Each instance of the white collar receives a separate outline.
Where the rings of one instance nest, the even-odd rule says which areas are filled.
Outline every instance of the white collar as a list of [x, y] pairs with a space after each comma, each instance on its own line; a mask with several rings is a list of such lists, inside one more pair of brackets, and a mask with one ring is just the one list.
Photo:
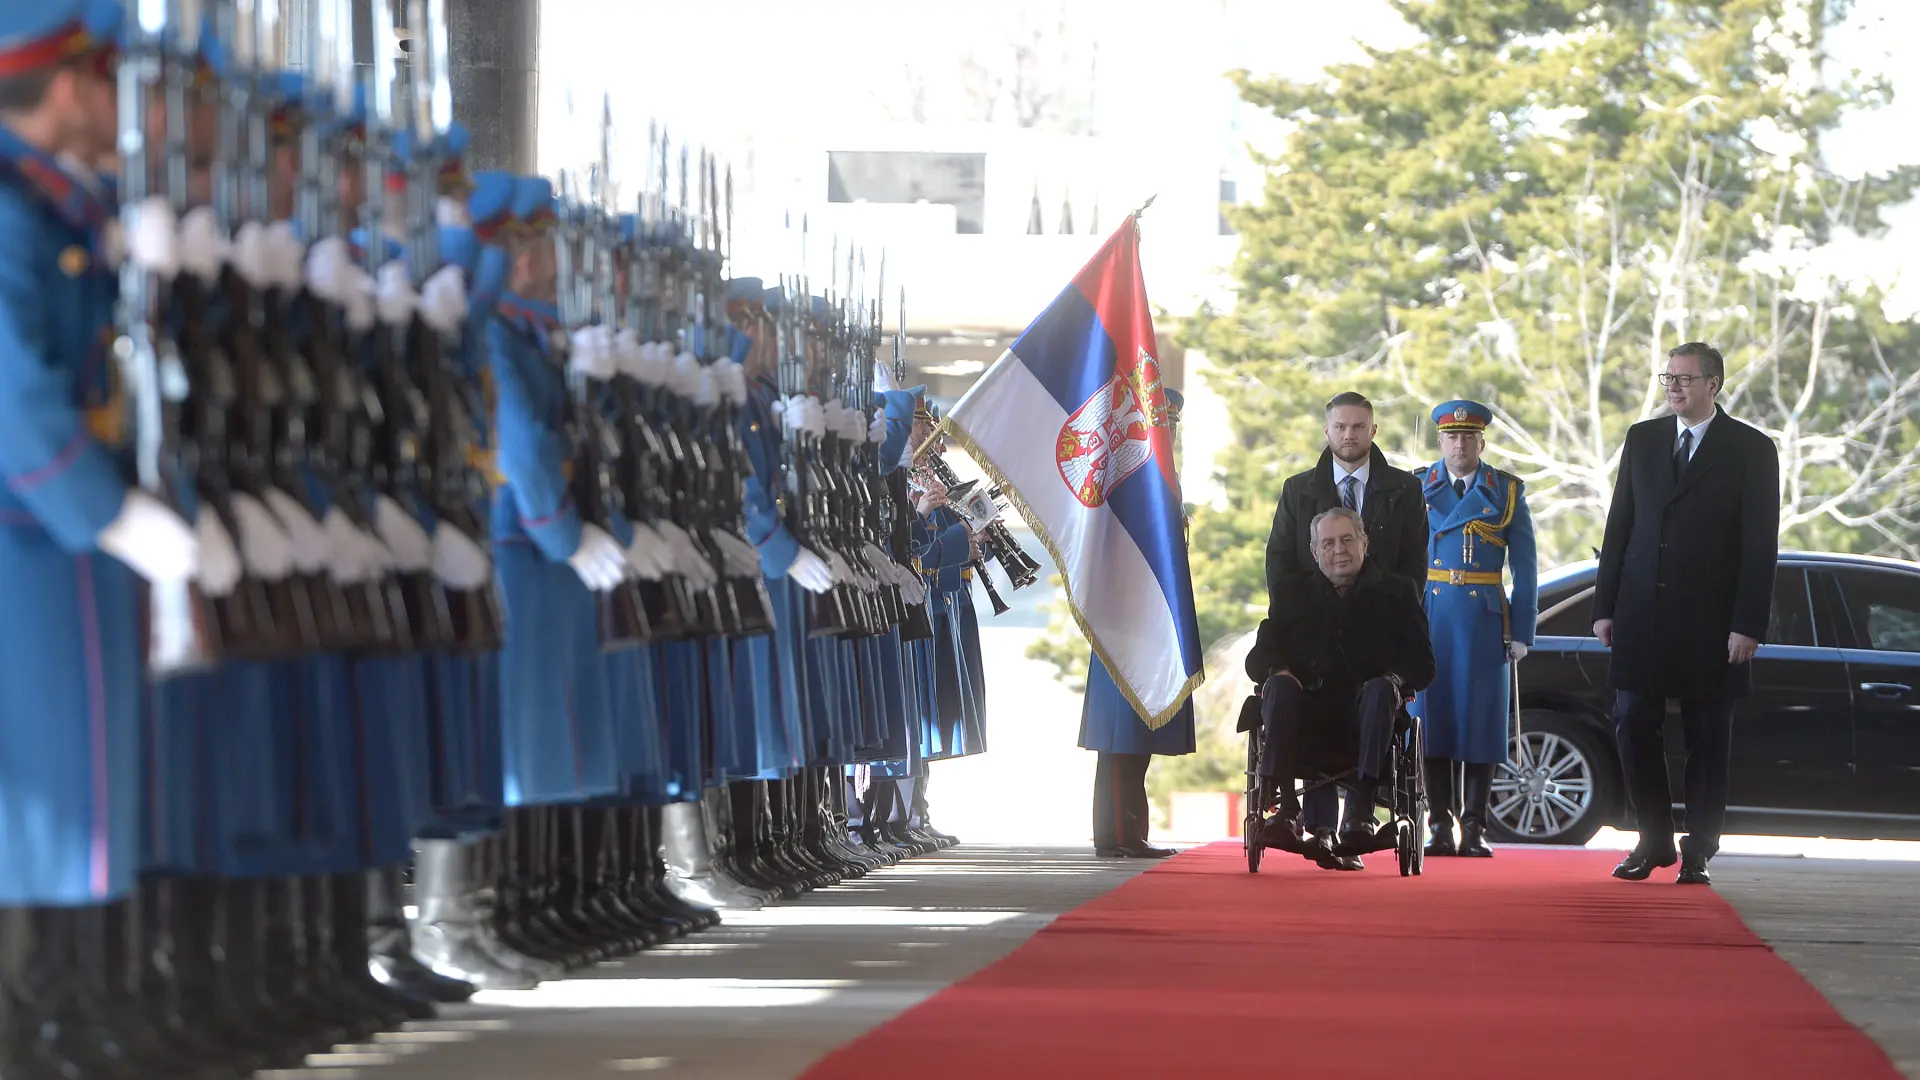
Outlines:
[[1711, 413], [1707, 418], [1694, 425], [1690, 425], [1681, 417], [1676, 414], [1675, 418], [1677, 426], [1676, 431], [1676, 440], [1682, 431], [1692, 431], [1696, 445], [1704, 435], [1706, 430], [1717, 415], [1717, 408], [1715, 413]]
[[1447, 470], [1451, 481], [1465, 481], [1469, 487], [1476, 486], [1479, 479], [1479, 470], [1476, 468], [1473, 472], [1463, 475], [1453, 473], [1449, 466]]
[[1336, 486], [1344, 482], [1346, 477], [1351, 476], [1356, 477], [1360, 485], [1364, 487], [1370, 478], [1370, 470], [1371, 460], [1369, 455], [1369, 459], [1350, 471], [1336, 458], [1332, 459], [1334, 482]]

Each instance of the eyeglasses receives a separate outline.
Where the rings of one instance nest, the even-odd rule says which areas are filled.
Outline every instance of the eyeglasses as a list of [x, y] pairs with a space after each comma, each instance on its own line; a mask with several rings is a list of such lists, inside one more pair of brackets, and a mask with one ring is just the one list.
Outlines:
[[1683, 388], [1689, 387], [1696, 381], [1708, 378], [1707, 376], [1695, 374], [1679, 374], [1662, 372], [1657, 376], [1662, 386], [1679, 386]]

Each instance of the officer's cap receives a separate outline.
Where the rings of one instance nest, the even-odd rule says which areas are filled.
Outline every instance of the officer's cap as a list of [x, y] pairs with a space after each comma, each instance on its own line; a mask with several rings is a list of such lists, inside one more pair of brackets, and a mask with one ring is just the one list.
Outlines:
[[892, 421], [903, 422], [911, 422], [920, 403], [927, 391], [924, 385], [901, 390], [883, 391], [880, 395], [887, 418]]
[[728, 283], [727, 299], [729, 303], [747, 303], [761, 300], [766, 290], [761, 278], [733, 278]]
[[468, 200], [468, 207], [474, 230], [483, 241], [491, 242], [513, 217], [513, 204], [516, 184], [511, 174], [496, 170], [484, 170], [473, 175], [473, 187]]
[[551, 226], [557, 217], [553, 184], [543, 176], [520, 177], [515, 180], [512, 201], [512, 213], [515, 219], [529, 227], [540, 228]]
[[107, 7], [88, 0], [47, 0], [43, 2], [7, 4], [0, 8], [0, 79], [28, 75], [74, 61], [111, 45], [114, 38], [105, 30], [112, 24]]
[[1492, 419], [1492, 412], [1487, 406], [1468, 400], [1455, 400], [1441, 404], [1432, 411], [1432, 420], [1441, 432], [1467, 432], [1484, 433]]

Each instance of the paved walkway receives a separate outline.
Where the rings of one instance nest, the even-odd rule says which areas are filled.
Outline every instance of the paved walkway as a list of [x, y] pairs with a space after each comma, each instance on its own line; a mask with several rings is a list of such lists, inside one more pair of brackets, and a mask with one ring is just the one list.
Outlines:
[[[1146, 865], [1095, 860], [1083, 850], [964, 846], [763, 912], [733, 915], [716, 931], [527, 993], [496, 993], [358, 1052], [313, 1061], [314, 1068], [265, 1076], [360, 1080], [603, 1080], [611, 1073], [649, 1073], [667, 1080], [782, 1080], [798, 1075], [815, 1058], [1011, 951], [1056, 916], [1122, 883]], [[1713, 864], [1718, 887], [1754, 929], [1892, 1054], [1910, 1077], [1920, 1080], [1920, 922], [1912, 918], [1920, 885], [1920, 864], [1723, 856]]]

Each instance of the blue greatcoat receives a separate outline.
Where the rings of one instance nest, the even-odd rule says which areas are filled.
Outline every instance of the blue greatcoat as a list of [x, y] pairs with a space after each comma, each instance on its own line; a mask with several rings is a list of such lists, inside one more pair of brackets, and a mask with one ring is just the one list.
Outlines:
[[1196, 749], [1195, 715], [1190, 697], [1165, 725], [1156, 730], [1150, 729], [1128, 701], [1098, 656], [1089, 657], [1089, 667], [1078, 743], [1082, 748], [1110, 753], [1176, 756], [1194, 753]]
[[806, 659], [806, 592], [786, 577], [801, 545], [782, 522], [777, 494], [782, 480], [782, 433], [772, 411], [779, 394], [772, 380], [756, 379], [748, 386], [748, 399], [738, 415], [738, 425], [751, 467], [744, 493], [746, 539], [756, 546], [773, 611], [774, 633], [742, 643], [765, 654], [761, 662], [772, 675], [739, 701], [752, 705], [755, 720], [760, 779], [788, 777], [808, 762], [809, 730], [805, 703], [809, 696]]
[[970, 557], [967, 529], [950, 509], [938, 508], [915, 526], [916, 555], [929, 579], [928, 608], [935, 633], [931, 640], [932, 680], [930, 720], [923, 737], [921, 758], [936, 761], [965, 754], [965, 733], [975, 701], [964, 647], [961, 605], [971, 603], [964, 595], [971, 587], [970, 575], [962, 572]]
[[1497, 575], [1510, 566], [1514, 589], [1510, 600], [1500, 583], [1429, 581], [1424, 592], [1438, 674], [1433, 685], [1418, 696], [1414, 709], [1424, 719], [1427, 756], [1493, 765], [1507, 760], [1511, 682], [1505, 645], [1507, 638], [1531, 645], [1537, 616], [1537, 568], [1535, 538], [1521, 480], [1483, 464], [1463, 498], [1455, 493], [1446, 464], [1437, 463], [1421, 473], [1429, 519], [1429, 577], [1433, 578], [1456, 573]]
[[97, 249], [108, 206], [10, 131], [0, 126], [0, 395], [0, 594], [8, 598], [0, 625], [0, 906], [67, 905], [112, 901], [131, 886], [139, 853], [141, 664], [137, 580], [130, 569], [95, 548], [96, 535], [121, 511], [130, 470], [122, 452], [128, 414], [108, 345], [116, 279]]
[[594, 601], [566, 560], [579, 546], [583, 524], [569, 496], [566, 446], [561, 432], [568, 399], [562, 371], [545, 354], [545, 335], [558, 325], [550, 307], [505, 294], [486, 333], [494, 398], [495, 466], [498, 480], [490, 515], [496, 571], [508, 622], [500, 677], [503, 795], [507, 806], [543, 805], [614, 794], [617, 767], [606, 710], [606, 679], [598, 654]]

